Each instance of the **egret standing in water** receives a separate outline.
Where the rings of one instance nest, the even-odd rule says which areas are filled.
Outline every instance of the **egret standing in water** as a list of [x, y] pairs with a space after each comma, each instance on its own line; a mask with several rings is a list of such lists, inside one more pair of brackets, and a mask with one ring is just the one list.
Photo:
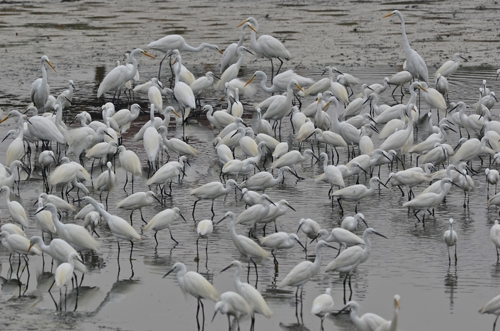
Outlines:
[[333, 312], [334, 304], [333, 299], [331, 295], [331, 288], [327, 288], [324, 294], [319, 295], [314, 299], [311, 311], [311, 314], [317, 316], [321, 318], [321, 326], [320, 330], [324, 330], [323, 322], [326, 317]]
[[146, 232], [150, 230], [155, 231], [154, 238], [155, 238], [156, 246], [158, 246], [157, 232], [166, 228], [170, 229], [169, 230], [171, 239], [177, 244], [179, 243], [173, 238], [172, 233], [170, 227], [173, 221], [174, 221], [180, 217], [186, 222], [185, 218], [182, 215], [178, 207], [174, 207], [170, 209], [166, 209], [159, 213], [154, 216], [147, 224], [142, 230]]
[[235, 259], [230, 265], [222, 270], [221, 273], [226, 270], [232, 267], [236, 267], [237, 269], [234, 274], [234, 285], [237, 293], [241, 295], [246, 301], [250, 306], [252, 310], [251, 313], [252, 317], [251, 330], [253, 330], [255, 323], [255, 314], [261, 314], [269, 318], [273, 317], [273, 312], [269, 308], [267, 304], [261, 294], [256, 288], [251, 285], [247, 283], [241, 282], [240, 275], [243, 270], [243, 266], [241, 262]]
[[262, 35], [257, 39], [255, 31], [258, 31], [259, 27], [257, 20], [253, 17], [249, 17], [248, 19], [242, 22], [239, 26], [241, 26], [248, 22], [253, 26], [251, 34], [251, 45], [253, 50], [258, 54], [266, 58], [270, 59], [272, 67], [271, 80], [272, 82], [274, 75], [274, 67], [272, 59], [276, 58], [280, 61], [280, 65], [276, 73], [278, 76], [280, 70], [283, 63], [283, 59], [289, 60], [291, 56], [289, 52], [281, 42], [275, 38], [269, 35]]
[[360, 264], [365, 262], [369, 258], [371, 250], [371, 246], [370, 235], [375, 234], [387, 239], [388, 238], [376, 231], [372, 228], [367, 228], [363, 234], [363, 239], [365, 243], [365, 247], [355, 246], [350, 247], [343, 251], [331, 262], [326, 267], [325, 271], [338, 271], [341, 273], [346, 273], [343, 284], [344, 286], [344, 304], [346, 301], [346, 284], [348, 277], [349, 279], [350, 298], [352, 298], [352, 292], [351, 279], [352, 273]]
[[125, 65], [120, 65], [114, 68], [108, 73], [100, 84], [98, 90], [97, 94], [97, 98], [109, 91], [115, 91], [115, 94], [113, 98], [118, 97], [120, 92], [121, 88], [125, 86], [126, 82], [134, 78], [137, 71], [137, 59], [135, 59], [135, 56], [141, 54], [145, 55], [151, 58], [156, 58], [141, 49], [137, 48], [130, 53], [130, 59], [133, 65], [132, 69], [130, 69]]
[[194, 220], [195, 219], [194, 214], [196, 205], [199, 201], [203, 199], [212, 200], [211, 210], [214, 217], [215, 213], [213, 208], [215, 199], [223, 195], [227, 195], [233, 189], [238, 186], [234, 180], [231, 179], [226, 182], [226, 188], [222, 183], [218, 182], [213, 182], [205, 184], [197, 188], [190, 191], [190, 195], [194, 196], [198, 199], [194, 202], [192, 214]]
[[480, 307], [479, 313], [484, 314], [491, 314], [496, 315], [496, 317], [493, 326], [493, 331], [495, 331], [496, 324], [499, 316], [500, 314], [500, 294], [492, 299], [481, 308]]
[[406, 33], [405, 26], [405, 22], [403, 17], [401, 13], [397, 10], [396, 10], [384, 16], [384, 18], [394, 15], [398, 16], [400, 18], [401, 24], [403, 43], [404, 51], [406, 59], [406, 68], [412, 75], [414, 79], [419, 79], [429, 83], [428, 74], [428, 70], [424, 60], [417, 52], [410, 47]]
[[[207, 281], [203, 276], [196, 272], [187, 270], [186, 266], [180, 262], [176, 262], [170, 271], [169, 271], [162, 277], [164, 278], [173, 272], [177, 272], [177, 282], [184, 295], [189, 294], [196, 298], [198, 302], [197, 315], [198, 330], [204, 330], [205, 317], [202, 299], [208, 299], [216, 302], [220, 300], [220, 296], [214, 286]], [[200, 307], [203, 315], [203, 320], [201, 328], [198, 318]]]
[[47, 102], [50, 92], [50, 88], [47, 82], [47, 72], [44, 65], [46, 63], [56, 72], [55, 68], [49, 60], [48, 56], [45, 55], [41, 57], [41, 64], [42, 78], [38, 78], [32, 83], [30, 92], [31, 100], [35, 106], [38, 110], [42, 110]]
[[295, 295], [296, 303], [298, 303], [299, 299], [298, 293], [301, 288], [300, 298], [300, 302], [302, 302], [302, 298], [303, 286], [313, 277], [318, 273], [321, 265], [322, 256], [321, 249], [323, 246], [327, 246], [335, 249], [335, 248], [327, 244], [324, 240], [320, 240], [317, 244], [315, 249], [316, 255], [314, 262], [307, 261], [303, 261], [296, 265], [278, 285], [279, 289], [287, 286], [298, 287]]
[[449, 248], [452, 246], [456, 247], [455, 248], [455, 256], [454, 254], [455, 260], [455, 266], [457, 263], [457, 251], [456, 253], [457, 245], [456, 245], [458, 238], [456, 233], [453, 229], [453, 218], [449, 218], [449, 230], [445, 231], [443, 238], [444, 241], [447, 245], [448, 251], [449, 263], [451, 266], [451, 260]]
[[494, 244], [496, 249], [497, 257], [497, 262], [500, 261], [500, 256], [499, 252], [500, 244], [500, 225], [498, 220], [495, 220], [493, 225], [490, 230], [490, 238]]
[[133, 222], [132, 217], [133, 213], [136, 209], [140, 209], [141, 218], [144, 223], [148, 223], [144, 219], [142, 212], [142, 208], [149, 206], [153, 204], [155, 200], [162, 204], [160, 200], [156, 197], [155, 192], [149, 191], [147, 192], [138, 192], [131, 195], [122, 200], [117, 204], [116, 208], [121, 208], [127, 210], [131, 210], [130, 218], [131, 226]]

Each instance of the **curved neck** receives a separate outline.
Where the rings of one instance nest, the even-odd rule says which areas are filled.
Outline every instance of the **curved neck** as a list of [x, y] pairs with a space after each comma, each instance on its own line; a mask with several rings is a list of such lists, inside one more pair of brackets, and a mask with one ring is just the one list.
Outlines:
[[256, 34], [254, 31], [251, 31], [251, 45], [253, 50], [257, 53], [261, 53], [261, 49], [260, 46], [257, 41]]
[[260, 84], [263, 90], [268, 93], [273, 93], [272, 85], [271, 87], [267, 87], [267, 85], [266, 85], [268, 77], [267, 76], [264, 72], [262, 75], [262, 76]]

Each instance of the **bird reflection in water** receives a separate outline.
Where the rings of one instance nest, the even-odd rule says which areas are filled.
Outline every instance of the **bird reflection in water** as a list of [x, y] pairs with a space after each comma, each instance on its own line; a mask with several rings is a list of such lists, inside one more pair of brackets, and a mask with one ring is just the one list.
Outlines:
[[455, 290], [457, 286], [458, 280], [458, 274], [456, 265], [453, 269], [451, 266], [448, 269], [444, 279], [445, 291], [445, 293], [449, 293], [450, 305], [450, 311], [453, 312], [454, 304], [454, 300]]

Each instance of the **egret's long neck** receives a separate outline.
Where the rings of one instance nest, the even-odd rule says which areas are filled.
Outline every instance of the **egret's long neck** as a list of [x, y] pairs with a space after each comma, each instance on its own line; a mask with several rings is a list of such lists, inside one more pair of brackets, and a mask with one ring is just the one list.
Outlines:
[[133, 79], [136, 74], [137, 70], [138, 63], [136, 58], [135, 60], [134, 53], [130, 54], [130, 59], [132, 62], [133, 66], [131, 71], [129, 71], [128, 76], [128, 77], [127, 81]]
[[253, 30], [251, 33], [251, 41], [252, 49], [257, 53], [261, 53], [261, 50], [260, 46], [257, 41], [256, 34]]
[[313, 264], [313, 269], [316, 274], [318, 272], [321, 265], [322, 256], [321, 251], [321, 246], [316, 246], [316, 255], [315, 260]]
[[41, 63], [42, 79], [42, 84], [46, 84], [47, 82], [47, 72], [45, 68], [44, 63], [46, 61], [42, 60]]
[[264, 91], [268, 92], [266, 93], [271, 93], [273, 92], [271, 88], [266, 86], [267, 80], [268, 78], [266, 74], [264, 73], [262, 77], [261, 82], [260, 84]]
[[405, 22], [402, 16], [400, 17], [401, 23], [402, 35], [404, 51], [405, 52], [405, 56], [408, 58], [411, 51], [412, 50], [409, 44], [405, 29]]
[[389, 331], [396, 331], [398, 328], [398, 321], [399, 309], [396, 305], [394, 312], [393, 318], [391, 322]]
[[97, 202], [96, 203], [92, 203], [91, 201], [91, 203], [99, 214], [103, 216], [106, 220], [107, 219], [110, 217], [110, 214], [105, 210], [99, 206]]

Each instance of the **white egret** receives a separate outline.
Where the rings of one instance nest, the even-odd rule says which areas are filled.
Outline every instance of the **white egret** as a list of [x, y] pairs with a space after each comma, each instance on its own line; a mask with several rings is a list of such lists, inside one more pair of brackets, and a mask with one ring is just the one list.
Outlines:
[[14, 253], [22, 255], [41, 255], [42, 253], [41, 249], [38, 246], [30, 247], [30, 240], [23, 236], [16, 233], [11, 233], [2, 229], [1, 233], [2, 240], [2, 244], [10, 253]]
[[69, 107], [72, 103], [74, 90], [76, 89], [73, 80], [69, 80], [68, 83], [68, 89], [64, 90], [57, 98], [57, 102], [61, 104], [62, 109], [64, 110]]
[[[412, 209], [415, 211], [414, 215], [417, 219], [419, 223], [420, 221], [417, 215], [421, 210], [425, 210], [433, 208], [441, 203], [447, 194], [450, 187], [445, 185], [452, 182], [452, 180], [448, 178], [441, 179], [441, 191], [438, 193], [431, 192], [423, 193], [417, 196], [411, 200], [403, 204], [403, 207], [407, 207]], [[425, 225], [425, 212], [424, 212], [422, 220], [423, 225]]]
[[257, 266], [253, 258], [266, 259], [271, 255], [270, 252], [264, 249], [251, 239], [242, 235], [237, 235], [235, 228], [235, 217], [234, 212], [228, 211], [225, 215], [217, 224], [221, 222], [227, 218], [230, 218], [230, 234], [234, 245], [241, 255], [245, 256], [248, 260], [248, 267], [247, 282], [249, 278], [250, 266], [250, 261], [254, 264], [256, 275], [256, 284], [258, 281], [258, 275]]
[[300, 241], [299, 237], [294, 233], [278, 232], [273, 234], [272, 234], [262, 238], [259, 238], [260, 244], [264, 247], [271, 249], [271, 253], [274, 259], [275, 266], [277, 267], [278, 263], [275, 254], [278, 250], [290, 249], [294, 247], [296, 241], [305, 249], [304, 245]]
[[277, 185], [284, 180], [284, 171], [288, 170], [293, 174], [290, 167], [286, 166], [279, 169], [277, 178], [274, 178], [272, 174], [268, 172], [260, 172], [254, 175], [243, 182], [240, 185], [241, 188], [246, 188], [250, 190], [263, 190], [263, 194], [267, 188], [273, 187]]
[[457, 262], [457, 251], [456, 253], [457, 246], [457, 242], [458, 238], [456, 233], [453, 229], [453, 218], [449, 218], [449, 230], [444, 231], [443, 239], [447, 246], [448, 250], [449, 263], [451, 266], [451, 259], [450, 254], [449, 247], [454, 246], [455, 246], [455, 266]]
[[160, 148], [161, 140], [161, 135], [157, 131], [154, 125], [154, 106], [155, 105], [151, 104], [150, 113], [150, 126], [146, 129], [144, 133], [143, 140], [144, 149], [146, 153], [148, 160], [148, 176], [151, 171], [155, 166]]
[[322, 229], [318, 232], [317, 237], [321, 237], [321, 239], [327, 242], [334, 242], [339, 243], [339, 252], [342, 246], [348, 247], [358, 245], [365, 245], [364, 240], [355, 234], [348, 230], [338, 227], [340, 228], [334, 228], [329, 234], [327, 230]]
[[246, 83], [246, 85], [250, 84], [256, 77], [262, 78], [261, 79], [260, 85], [265, 92], [270, 93], [281, 93], [286, 91], [288, 84], [291, 79], [295, 79], [300, 86], [306, 86], [314, 84], [314, 80], [298, 75], [291, 69], [279, 74], [273, 77], [272, 85], [269, 87], [266, 85], [268, 77], [263, 71], [256, 71], [252, 76]]
[[484, 314], [489, 314], [496, 315], [496, 317], [493, 326], [493, 331], [495, 331], [496, 323], [500, 314], [500, 294], [492, 299], [482, 307], [479, 309], [479, 313]]
[[122, 145], [118, 146], [119, 159], [121, 167], [125, 170], [126, 176], [126, 180], [123, 188], [124, 190], [128, 182], [128, 173], [131, 172], [132, 192], [133, 190], [134, 176], [142, 176], [142, 169], [141, 162], [138, 156], [132, 151], [127, 149]]
[[185, 155], [194, 156], [198, 156], [199, 152], [195, 148], [183, 141], [179, 139], [175, 138], [168, 139], [167, 136], [168, 130], [165, 126], [161, 126], [157, 129], [162, 138], [163, 144], [170, 150], [176, 152], [180, 156]]
[[496, 249], [497, 257], [497, 261], [499, 261], [500, 257], [499, 251], [500, 245], [500, 225], [498, 220], [495, 220], [493, 225], [490, 230], [490, 238], [494, 244]]
[[180, 262], [176, 262], [172, 268], [162, 277], [164, 278], [172, 272], [177, 272], [177, 282], [184, 295], [189, 294], [196, 298], [198, 302], [197, 317], [198, 329], [200, 329], [198, 318], [199, 309], [201, 304], [201, 307], [203, 318], [202, 329], [204, 329], [204, 323], [205, 319], [204, 310], [204, 306], [201, 299], [208, 299], [216, 302], [220, 300], [220, 296], [214, 286], [207, 281], [203, 276], [196, 272], [187, 270], [186, 266]]
[[141, 54], [145, 55], [151, 58], [155, 57], [146, 52], [141, 49], [137, 48], [131, 52], [129, 57], [133, 64], [132, 70], [125, 65], [120, 65], [114, 68], [108, 73], [100, 84], [98, 89], [97, 96], [98, 98], [105, 93], [109, 91], [115, 91], [115, 96], [120, 89], [124, 86], [126, 82], [134, 78], [137, 70], [137, 60], [134, 56]]
[[[55, 274], [55, 282], [56, 286], [60, 288], [64, 286], [67, 286], [70, 281], [73, 277], [73, 272], [75, 268], [75, 260], [80, 261], [77, 252], [72, 252], [68, 257], [67, 262], [61, 263], [57, 268]], [[49, 291], [50, 293], [50, 288]]]
[[398, 16], [401, 22], [402, 35], [403, 41], [403, 46], [405, 54], [406, 60], [406, 68], [412, 75], [415, 79], [419, 79], [428, 82], [428, 70], [424, 60], [416, 51], [411, 48], [406, 34], [405, 27], [405, 22], [403, 17], [401, 13], [397, 10], [396, 10], [384, 16], [384, 18], [394, 15]]
[[130, 127], [132, 122], [137, 119], [142, 109], [137, 103], [134, 103], [130, 108], [130, 110], [126, 108], [122, 109], [117, 112], [111, 117], [116, 123], [119, 127], [120, 129], [120, 133], [125, 133]]
[[454, 73], [455, 73], [458, 68], [460, 64], [462, 58], [465, 62], [469, 61], [467, 59], [463, 57], [460, 53], [455, 53], [453, 56], [452, 60], [449, 60], [444, 63], [436, 72], [436, 77], [439, 73], [442, 77], [448, 78]]
[[7, 186], [2, 186], [0, 189], [0, 194], [4, 193], [6, 198], [6, 202], [9, 212], [10, 215], [13, 221], [20, 224], [24, 227], [29, 227], [29, 222], [24, 208], [19, 202], [10, 200], [10, 188]]
[[334, 303], [333, 299], [331, 295], [331, 288], [326, 288], [325, 293], [318, 296], [314, 299], [311, 310], [311, 314], [317, 316], [321, 318], [321, 325], [320, 330], [324, 330], [323, 323], [324, 319], [329, 315], [333, 313]]
[[206, 48], [217, 50], [219, 53], [223, 54], [222, 50], [218, 49], [220, 48], [215, 45], [206, 43], [201, 43], [198, 47], [194, 47], [187, 44], [183, 37], [174, 33], [173, 35], [168, 35], [164, 37], [152, 42], [148, 44], [148, 48], [151, 48], [162, 52], [166, 54], [164, 58], [161, 60], [159, 70], [158, 78], [160, 77], [161, 67], [163, 60], [168, 56], [170, 52], [176, 49], [182, 52], [199, 52]]
[[401, 101], [404, 95], [403, 89], [404, 85], [405, 84], [410, 82], [414, 79], [413, 78], [412, 74], [408, 71], [404, 70], [404, 71], [397, 72], [397, 73], [389, 77], [388, 84], [396, 86], [392, 92], [393, 99], [394, 97], [394, 93], [399, 86], [401, 87]]
[[130, 257], [128, 258], [132, 259], [133, 246], [134, 246], [133, 242], [136, 240], [141, 240], [141, 236], [137, 232], [129, 223], [122, 218], [118, 216], [108, 213], [105, 209], [100, 206], [103, 206], [90, 197], [86, 196], [87, 197], [83, 197], [83, 201], [92, 205], [95, 209], [106, 221], [111, 231], [117, 240], [118, 250], [118, 257], [120, 252], [120, 247], [119, 240], [125, 240], [130, 241], [131, 245]]
[[328, 165], [328, 156], [326, 153], [322, 152], [320, 155], [320, 160], [323, 160], [323, 168], [324, 174], [326, 178], [330, 184], [330, 189], [328, 193], [329, 198], [334, 186], [339, 186], [337, 187], [341, 188], [345, 187], [345, 185], [342, 174], [338, 168], [336, 166], [332, 165]]
[[230, 66], [238, 61], [238, 57], [237, 50], [240, 46], [242, 46], [245, 36], [245, 28], [250, 26], [252, 24], [248, 22], [241, 26], [241, 34], [240, 38], [237, 43], [233, 43], [231, 44], [225, 49], [221, 58], [221, 62], [220, 73], [221, 74]]
[[251, 36], [251, 41], [252, 49], [258, 54], [266, 58], [270, 59], [272, 66], [272, 72], [271, 76], [274, 77], [274, 66], [272, 60], [273, 58], [277, 58], [280, 62], [280, 66], [276, 72], [276, 75], [278, 75], [280, 70], [283, 63], [283, 59], [289, 60], [291, 56], [289, 52], [281, 42], [275, 38], [269, 35], [261, 35], [257, 40], [256, 35], [256, 31], [258, 31], [259, 27], [257, 20], [253, 17], [249, 17], [248, 19], [242, 22], [239, 26], [243, 25], [248, 22], [252, 23], [249, 27], [252, 29]]
[[[57, 229], [56, 229], [52, 219], [52, 214], [48, 211], [45, 210], [40, 212], [35, 215], [36, 219], [37, 222], [42, 231], [42, 238], [43, 236], [44, 231], [45, 232], [49, 233], [52, 238], [52, 235], [57, 233]], [[38, 200], [38, 209], [42, 209], [44, 206], [43, 201], [41, 197], [39, 197]]]
[[117, 203], [116, 208], [121, 208], [127, 210], [131, 210], [130, 219], [131, 226], [133, 222], [132, 217], [133, 213], [136, 209], [140, 209], [141, 218], [144, 223], [148, 223], [144, 220], [142, 212], [142, 208], [149, 206], [153, 204], [155, 200], [162, 204], [156, 196], [154, 192], [150, 191], [146, 192], [137, 192], [132, 194]]
[[295, 296], [297, 303], [299, 299], [298, 294], [299, 288], [301, 289], [300, 298], [301, 303], [302, 299], [303, 286], [313, 277], [318, 273], [321, 265], [322, 256], [321, 251], [321, 247], [327, 246], [333, 248], [333, 247], [328, 245], [325, 241], [321, 240], [317, 244], [315, 250], [316, 256], [314, 262], [308, 261], [303, 261], [296, 265], [278, 285], [278, 288], [282, 288], [288, 286], [297, 287], [297, 290]]
[[[69, 261], [69, 258], [72, 253], [77, 254], [77, 251], [69, 244], [65, 240], [57, 238], [52, 239], [49, 245], [46, 245], [41, 237], [37, 236], [30, 237], [30, 251], [34, 246], [41, 248], [42, 252], [47, 254], [57, 261], [58, 265]], [[75, 269], [80, 272], [87, 273], [87, 268], [81, 261], [77, 260], [74, 265]]]
[[170, 226], [176, 220], [180, 217], [186, 222], [185, 218], [181, 213], [179, 207], [172, 207], [174, 208], [164, 210], [158, 213], [144, 226], [143, 231], [147, 232], [151, 230], [155, 232], [154, 236], [156, 244], [158, 247], [157, 232], [166, 228], [170, 229], [169, 230], [171, 239], [177, 244], [179, 243], [173, 238]]
[[353, 216], [348, 216], [343, 219], [340, 226], [342, 228], [352, 232], [356, 230], [360, 221], [361, 221], [368, 227], [367, 223], [366, 222], [362, 213], [358, 213]]
[[54, 195], [43, 193], [41, 193], [38, 197], [42, 199], [43, 205], [50, 203], [54, 204], [57, 209], [61, 211], [67, 212], [71, 212], [76, 211], [76, 207], [74, 205], [70, 204], [64, 200]]
[[364, 230], [363, 239], [365, 243], [365, 247], [355, 246], [350, 247], [341, 252], [333, 261], [329, 263], [325, 269], [326, 272], [331, 271], [337, 271], [341, 273], [346, 273], [343, 284], [344, 288], [344, 303], [346, 300], [346, 284], [348, 277], [349, 279], [350, 298], [352, 297], [352, 293], [351, 280], [352, 273], [360, 264], [365, 262], [369, 258], [371, 250], [371, 246], [370, 235], [375, 234], [387, 239], [387, 237], [376, 231], [372, 228], [368, 228]]
[[241, 295], [235, 292], [227, 291], [220, 295], [220, 301], [217, 302], [214, 308], [214, 314], [212, 320], [213, 321], [216, 315], [219, 311], [223, 314], [227, 314], [229, 326], [229, 330], [231, 330], [231, 326], [230, 315], [234, 316], [233, 323], [236, 321], [239, 329], [239, 318], [245, 315], [249, 315], [252, 313], [252, 309]]
[[[215, 86], [215, 90], [221, 91], [225, 88], [225, 84], [230, 81], [236, 78], [243, 63], [244, 57], [244, 52], [248, 52], [253, 55], [250, 51], [243, 46], [239, 46], [236, 51], [238, 56], [238, 60], [234, 63], [229, 66], [222, 74], [219, 80]], [[249, 26], [253, 31], [253, 28], [250, 24]]]
[[106, 207], [107, 209], [109, 193], [114, 189], [117, 183], [117, 178], [115, 174], [112, 169], [112, 163], [107, 161], [107, 166], [108, 170], [100, 174], [94, 182], [93, 185], [95, 191], [100, 191], [100, 199], [102, 203], [102, 192], [107, 190], [106, 201]]
[[57, 230], [57, 233], [59, 237], [67, 242], [72, 246], [78, 251], [90, 250], [99, 251], [99, 245], [89, 232], [82, 226], [75, 224], [65, 224], [60, 221], [58, 216], [56, 207], [51, 203], [47, 203], [43, 208], [38, 210], [37, 212], [44, 210], [50, 211], [52, 215], [52, 219]]
[[356, 201], [355, 211], [357, 214], [357, 205], [360, 200], [373, 194], [377, 185], [379, 183], [385, 186], [385, 184], [381, 182], [379, 178], [375, 176], [370, 179], [369, 184], [369, 188], [364, 185], [360, 184], [352, 185], [333, 192], [332, 193], [332, 199], [336, 198], [342, 213], [343, 213], [343, 209], [341, 204], [341, 200]]
[[197, 232], [198, 236], [196, 241], [197, 253], [197, 260], [199, 260], [199, 255], [198, 242], [200, 238], [206, 238], [206, 247], [205, 252], [206, 250], [207, 261], [208, 259], [208, 246], [209, 236], [212, 234], [213, 230], [213, 221], [209, 219], [205, 219], [198, 222], [197, 227]]
[[213, 208], [215, 199], [223, 195], [226, 195], [232, 190], [236, 187], [238, 187], [237, 183], [231, 179], [226, 182], [226, 188], [222, 183], [218, 182], [211, 182], [203, 185], [190, 191], [190, 195], [194, 196], [198, 199], [194, 202], [192, 214], [194, 220], [195, 219], [194, 214], [196, 205], [199, 201], [203, 199], [212, 200], [211, 210], [214, 217], [215, 213]]
[[38, 110], [42, 110], [47, 102], [50, 92], [50, 88], [47, 82], [47, 72], [44, 64], [46, 63], [56, 72], [55, 68], [48, 58], [49, 57], [45, 55], [41, 57], [41, 64], [42, 78], [39, 78], [34, 81], [31, 86], [30, 93], [31, 100], [35, 106]]
[[255, 322], [255, 313], [264, 315], [266, 318], [271, 318], [274, 314], [270, 309], [259, 291], [253, 286], [240, 280], [240, 275], [244, 268], [241, 262], [235, 259], [228, 267], [224, 268], [221, 272], [222, 272], [232, 267], [236, 267], [236, 270], [234, 274], [234, 285], [237, 293], [241, 295], [246, 301], [250, 306], [252, 310], [252, 322], [251, 324], [253, 329]]
[[316, 159], [318, 159], [314, 154], [312, 150], [306, 148], [302, 154], [298, 151], [293, 150], [285, 154], [278, 159], [272, 163], [271, 168], [282, 168], [286, 166], [290, 166], [292, 170], [294, 170], [296, 176], [298, 177], [297, 173], [295, 169], [295, 164], [302, 163], [308, 160], [310, 156]]

